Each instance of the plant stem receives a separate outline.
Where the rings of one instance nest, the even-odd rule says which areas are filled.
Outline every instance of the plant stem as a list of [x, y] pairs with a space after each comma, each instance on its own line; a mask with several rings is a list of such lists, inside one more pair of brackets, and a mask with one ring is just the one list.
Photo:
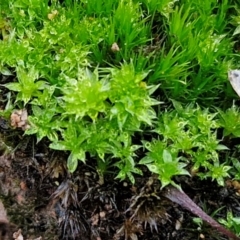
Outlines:
[[217, 222], [211, 217], [207, 214], [198, 206], [182, 191], [172, 186], [168, 186], [170, 187], [167, 187], [165, 193], [164, 191], [164, 196], [173, 202], [178, 204], [182, 207], [188, 210], [195, 215], [196, 215], [202, 219], [214, 228], [218, 230], [218, 231], [232, 239], [237, 240], [239, 240], [240, 238], [236, 236], [236, 235], [225, 228]]

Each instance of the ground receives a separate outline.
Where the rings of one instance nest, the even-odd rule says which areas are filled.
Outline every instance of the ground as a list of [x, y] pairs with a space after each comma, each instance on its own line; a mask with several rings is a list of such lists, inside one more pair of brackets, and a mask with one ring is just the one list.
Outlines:
[[[7, 212], [8, 219], [12, 223], [9, 229], [11, 233], [21, 228], [24, 239], [66, 239], [94, 240], [123, 239], [142, 240], [155, 239], [183, 240], [198, 239], [227, 239], [205, 223], [199, 225], [193, 221], [195, 216], [171, 201], [165, 198], [158, 181], [154, 176], [150, 176], [148, 170], [143, 168], [144, 177], [136, 177], [136, 183], [133, 185], [126, 181], [122, 182], [115, 180], [110, 172], [106, 174], [104, 180], [95, 170], [95, 163], [90, 161], [80, 164], [75, 174], [69, 174], [66, 167], [67, 153], [61, 153], [53, 151], [48, 148], [48, 142], [44, 140], [37, 144], [35, 138], [31, 136], [22, 136], [24, 132], [9, 129], [5, 126], [2, 130], [2, 155], [0, 160], [1, 199]], [[219, 187], [215, 182], [203, 181], [193, 177], [180, 177], [176, 180], [189, 197], [215, 219], [226, 218], [226, 210], [231, 210], [235, 216], [239, 215], [239, 198], [236, 186], [229, 181], [226, 187]]]

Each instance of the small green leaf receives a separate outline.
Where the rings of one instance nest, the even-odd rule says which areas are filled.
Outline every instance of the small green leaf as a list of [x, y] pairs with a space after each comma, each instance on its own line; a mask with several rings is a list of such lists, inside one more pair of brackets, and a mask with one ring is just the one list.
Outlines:
[[73, 173], [77, 168], [78, 164], [78, 160], [76, 156], [72, 153], [71, 153], [68, 158], [67, 161], [67, 166], [70, 172]]
[[167, 178], [167, 179], [163, 177], [159, 176], [160, 182], [161, 180], [161, 186], [162, 184], [161, 189], [162, 189], [171, 183], [171, 180]]
[[142, 170], [138, 169], [139, 168], [135, 168], [131, 171], [133, 172], [140, 175], [144, 175], [143, 174]]
[[233, 36], [240, 34], [240, 25], [238, 25], [235, 30], [233, 34]]
[[147, 164], [146, 166], [148, 167], [149, 171], [151, 171], [153, 173], [159, 174], [159, 171], [157, 166], [153, 164]]
[[232, 162], [235, 168], [236, 168], [239, 173], [240, 171], [240, 161], [238, 159], [234, 158], [232, 158]]
[[83, 161], [81, 162], [85, 162], [86, 158], [85, 153], [85, 151], [81, 149], [80, 148], [78, 152], [74, 154], [77, 159]]
[[218, 144], [216, 150], [228, 150], [230, 149], [226, 146], [222, 144]]
[[3, 85], [5, 86], [5, 87], [12, 91], [16, 91], [19, 92], [23, 89], [22, 88], [21, 84], [17, 83], [8, 83]]
[[143, 158], [139, 161], [139, 164], [148, 164], [153, 162], [154, 161], [151, 157], [147, 156]]
[[126, 177], [126, 176], [125, 172], [121, 170], [115, 178], [116, 179], [124, 180]]
[[[152, 85], [147, 87], [148, 89], [149, 95], [151, 95], [159, 88], [160, 84], [156, 85]], [[160, 103], [159, 101], [158, 103]]]
[[163, 160], [165, 163], [169, 163], [172, 162], [172, 156], [170, 152], [168, 150], [164, 149], [163, 152]]
[[12, 76], [14, 74], [7, 68], [0, 68], [0, 72], [4, 75], [8, 76]]
[[127, 175], [129, 179], [134, 186], [135, 183], [135, 179], [130, 171], [129, 173], [128, 171]]
[[63, 151], [65, 150], [69, 150], [63, 142], [57, 141], [59, 142], [54, 142], [49, 145], [50, 147], [51, 148], [57, 150], [63, 150]]

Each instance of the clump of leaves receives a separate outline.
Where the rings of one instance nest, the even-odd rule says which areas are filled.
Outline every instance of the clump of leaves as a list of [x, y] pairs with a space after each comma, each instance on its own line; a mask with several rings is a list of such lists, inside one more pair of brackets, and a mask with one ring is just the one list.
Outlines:
[[[128, 177], [134, 183], [133, 173], [141, 174], [141, 172], [136, 166], [134, 159], [136, 156], [135, 151], [141, 147], [132, 143], [132, 139], [134, 131], [140, 131], [144, 125], [152, 125], [155, 118], [156, 120], [156, 114], [152, 106], [160, 103], [149, 96], [158, 88], [158, 85], [149, 86], [143, 81], [148, 73], [137, 73], [134, 68], [133, 63], [124, 63], [120, 69], [112, 68], [101, 71], [97, 69], [93, 72], [88, 69], [82, 69], [82, 74], [76, 79], [66, 77], [64, 87], [59, 88], [58, 95], [54, 99], [55, 87], [50, 95], [44, 95], [44, 91], [36, 98], [32, 102], [33, 115], [28, 118], [33, 127], [27, 131], [26, 134], [37, 134], [39, 140], [47, 136], [52, 142], [49, 147], [58, 150], [70, 151], [68, 162], [68, 167], [71, 172], [75, 172], [79, 160], [86, 162], [86, 153], [90, 153], [91, 157], [98, 157], [104, 161], [106, 156], [117, 160], [116, 165], [119, 169], [119, 173], [116, 177], [122, 180]], [[61, 138], [57, 137], [60, 132]], [[44, 108], [37, 106], [41, 104]]]
[[19, 67], [15, 70], [17, 71], [18, 82], [8, 83], [4, 85], [10, 90], [18, 92], [17, 96], [16, 101], [23, 101], [24, 105], [26, 105], [30, 100], [31, 99], [39, 94], [41, 90], [42, 90], [47, 87], [47, 85], [45, 81], [35, 81], [40, 78], [39, 77], [39, 73], [36, 69], [32, 68], [27, 70], [21, 67]]
[[110, 111], [110, 120], [116, 119], [119, 127], [119, 129], [127, 129], [131, 131], [140, 129], [142, 122], [150, 126], [153, 124], [153, 121], [156, 117], [156, 113], [151, 107], [160, 103], [160, 102], [149, 96], [160, 86], [156, 85], [149, 86], [143, 81], [147, 76], [148, 72], [143, 72], [139, 73], [135, 71], [132, 63], [130, 64], [123, 64], [120, 70], [116, 69], [110, 69], [112, 75], [111, 80], [111, 90], [109, 98], [113, 105]]
[[[162, 18], [164, 28], [167, 33], [165, 43], [166, 49], [165, 56], [172, 55], [172, 59], [165, 57], [161, 58], [158, 63], [154, 68], [152, 79], [153, 82], [164, 82], [163, 89], [167, 90], [169, 96], [175, 99], [188, 100], [186, 101], [204, 98], [205, 103], [211, 101], [212, 104], [216, 104], [211, 100], [219, 99], [219, 92], [225, 91], [223, 85], [226, 78], [226, 72], [233, 66], [232, 57], [232, 48], [233, 44], [232, 37], [229, 32], [226, 19], [232, 6], [227, 0], [220, 4], [213, 1], [198, 1], [198, 3], [190, 1], [184, 1], [178, 4], [178, 1], [162, 1], [163, 5], [169, 6], [173, 9], [165, 15], [160, 5], [158, 8], [153, 0], [147, 7], [155, 6], [156, 12], [160, 11], [165, 17]], [[152, 64], [158, 60], [156, 58]]]
[[240, 137], [240, 114], [239, 109], [237, 106], [233, 105], [233, 106], [225, 111], [225, 112], [220, 109], [218, 109], [219, 114], [220, 116], [219, 123], [221, 127], [223, 127], [224, 130], [223, 135], [225, 136]]
[[106, 100], [108, 97], [108, 93], [110, 89], [109, 82], [107, 81], [99, 80], [97, 68], [94, 73], [90, 72], [87, 68], [86, 70], [81, 72], [78, 79], [67, 79], [67, 82], [62, 90], [63, 94], [62, 100], [62, 107], [65, 114], [62, 115], [70, 115], [75, 116], [75, 118], [80, 120], [84, 117], [90, 117], [94, 122], [99, 114], [106, 112], [107, 108], [106, 104]]
[[[214, 79], [220, 79], [217, 86], [221, 85], [225, 70], [232, 64], [226, 59], [222, 60], [223, 56], [231, 52], [230, 39], [224, 31], [226, 25], [224, 21], [227, 12], [230, 7], [227, 1], [222, 4], [199, 2], [199, 6], [187, 0], [179, 7], [177, 1], [166, 0], [161, 3], [154, 1], [111, 1], [99, 2], [92, 0], [88, 3], [67, 1], [62, 5], [53, 0], [48, 7], [48, 1], [30, 0], [19, 0], [13, 3], [9, 1], [8, 37], [0, 42], [0, 70], [11, 75], [10, 67], [17, 74], [17, 81], [4, 85], [11, 91], [17, 92], [15, 105], [24, 105], [30, 110], [29, 122], [31, 126], [24, 134], [36, 134], [39, 141], [46, 137], [51, 141], [50, 148], [69, 152], [68, 167], [71, 173], [76, 170], [79, 160], [85, 162], [88, 156], [95, 160], [108, 161], [109, 165], [117, 168], [116, 178], [122, 180], [128, 177], [134, 184], [134, 174], [143, 174], [137, 164], [138, 150], [144, 146], [147, 155], [139, 162], [147, 167], [152, 172], [158, 174], [163, 187], [169, 184], [176, 184], [173, 180], [174, 176], [185, 174], [189, 175], [189, 166], [195, 171], [204, 170], [197, 174], [202, 178], [210, 177], [222, 185], [230, 167], [218, 160], [218, 151], [226, 149], [217, 138], [216, 132], [219, 127], [214, 114], [209, 113], [208, 109], [204, 110], [191, 106], [185, 108], [178, 106], [174, 111], [166, 111], [158, 116], [155, 105], [159, 105], [158, 96], [153, 96], [154, 91], [159, 88], [159, 84], [149, 85], [162, 81], [161, 88], [166, 96], [178, 96], [187, 94], [190, 99], [195, 99], [205, 91], [212, 93]], [[141, 48], [150, 43], [155, 27], [158, 38], [164, 35], [164, 44], [148, 56], [141, 54]], [[151, 143], [145, 140], [145, 131], [142, 135], [143, 144], [135, 144], [134, 134], [150, 127], [157, 136]], [[115, 41], [121, 50], [112, 59], [107, 50]], [[101, 62], [111, 60], [110, 67], [97, 67], [96, 58]], [[164, 25], [160, 29], [153, 24], [158, 16]], [[93, 6], [96, 6], [96, 13], [93, 17]], [[122, 64], [117, 59], [125, 59]], [[216, 13], [221, 14], [216, 18]], [[141, 56], [138, 61], [136, 56]], [[224, 129], [228, 129], [225, 123]]]
[[229, 229], [233, 231], [238, 235], [236, 236], [240, 236], [240, 218], [238, 217], [234, 217], [232, 213], [232, 212], [229, 211], [227, 214], [227, 218], [225, 219], [221, 218], [220, 220], [219, 218], [219, 222]]
[[188, 171], [185, 168], [187, 164], [181, 161], [181, 157], [177, 157], [177, 152], [174, 153], [169, 150], [165, 149], [168, 146], [160, 141], [157, 140], [149, 144], [145, 144], [146, 147], [149, 151], [146, 157], [142, 158], [139, 164], [143, 164], [147, 166], [150, 171], [151, 172], [157, 174], [162, 184], [162, 188], [169, 184], [175, 185], [175, 181], [172, 181], [172, 177], [179, 175], [189, 175]]
[[[175, 101], [174, 103], [176, 110], [166, 112], [159, 116], [159, 121], [154, 131], [160, 136], [151, 142], [144, 142], [144, 145], [148, 151], [145, 157], [140, 162], [148, 167], [150, 171], [156, 173], [161, 181], [163, 187], [169, 184], [175, 184], [172, 178], [177, 175], [187, 174], [188, 176], [187, 166], [191, 166], [192, 170], [198, 174], [202, 179], [209, 177], [217, 181], [219, 185], [224, 185], [224, 178], [229, 176], [228, 172], [230, 168], [226, 163], [221, 163], [218, 156], [218, 151], [223, 150], [227, 150], [228, 148], [220, 143], [220, 139], [218, 141], [216, 132], [219, 126], [217, 120], [215, 120], [216, 114], [211, 114], [208, 109], [202, 110], [198, 107], [195, 108], [191, 105], [187, 106], [185, 109]], [[200, 168], [204, 168], [204, 172], [198, 172]]]

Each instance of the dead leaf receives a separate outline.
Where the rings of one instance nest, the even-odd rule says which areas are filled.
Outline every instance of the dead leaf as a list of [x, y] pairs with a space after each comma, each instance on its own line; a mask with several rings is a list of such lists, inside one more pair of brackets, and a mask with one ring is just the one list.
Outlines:
[[14, 128], [21, 128], [22, 130], [26, 130], [30, 128], [30, 124], [29, 126], [27, 119], [28, 119], [28, 114], [26, 109], [21, 109], [19, 110], [14, 110], [12, 113], [10, 118], [11, 122], [11, 126]]
[[117, 43], [115, 42], [114, 42], [111, 47], [111, 49], [113, 52], [117, 52], [121, 50], [120, 49]]
[[0, 221], [3, 222], [8, 222], [6, 211], [2, 202], [0, 200]]
[[99, 214], [96, 214], [91, 217], [92, 226], [97, 226], [99, 221]]
[[21, 229], [17, 230], [19, 231], [13, 233], [13, 238], [16, 240], [24, 240], [22, 234], [21, 233]]
[[205, 239], [205, 236], [202, 234], [201, 234], [198, 236], [202, 239]]
[[175, 226], [175, 230], [179, 230], [180, 229], [182, 224], [181, 223], [179, 220], [176, 220]]
[[[24, 238], [23, 238], [21, 229], [17, 230], [19, 231], [13, 233], [13, 239], [16, 240], [24, 240]], [[26, 239], [29, 240], [42, 240], [42, 239], [41, 235], [40, 237], [33, 239]]]
[[58, 11], [57, 10], [53, 10], [52, 12], [48, 14], [48, 19], [52, 21], [58, 14]]
[[228, 78], [230, 82], [230, 83], [235, 91], [240, 98], [240, 70], [236, 69], [234, 70], [230, 70], [228, 73]]
[[103, 218], [101, 219], [105, 218], [106, 214], [106, 212], [105, 211], [101, 211], [99, 214], [100, 218]]
[[23, 180], [22, 182], [21, 180], [20, 185], [21, 190], [27, 191], [25, 190], [27, 190], [27, 186], [25, 182]]

